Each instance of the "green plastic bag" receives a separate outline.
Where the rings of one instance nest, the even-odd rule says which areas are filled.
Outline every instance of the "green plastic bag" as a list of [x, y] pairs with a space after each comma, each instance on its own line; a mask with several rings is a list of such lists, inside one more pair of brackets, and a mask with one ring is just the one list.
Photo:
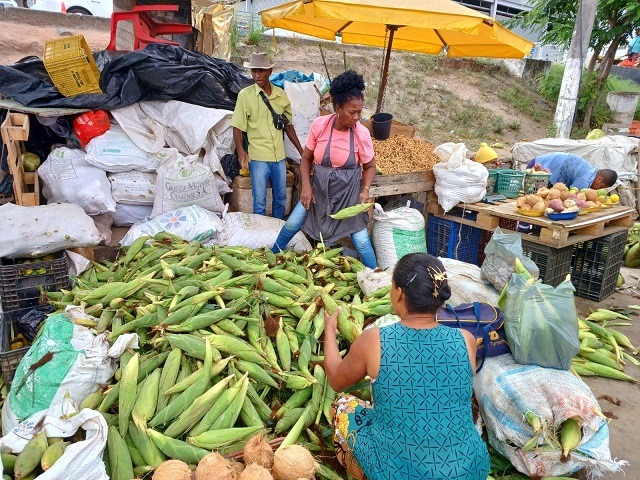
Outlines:
[[505, 331], [509, 345], [516, 361], [521, 364], [530, 364], [559, 369], [569, 370], [574, 356], [578, 353], [580, 346], [578, 335], [579, 328], [573, 291], [576, 291], [569, 278], [555, 288], [538, 281], [533, 283], [520, 274], [513, 274], [507, 284], [505, 310], [504, 308]]

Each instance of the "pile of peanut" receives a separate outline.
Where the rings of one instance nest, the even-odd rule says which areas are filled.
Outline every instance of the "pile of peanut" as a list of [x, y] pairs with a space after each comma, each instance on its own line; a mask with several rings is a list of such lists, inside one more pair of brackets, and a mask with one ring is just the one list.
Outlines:
[[373, 140], [375, 156], [375, 160], [379, 173], [385, 174], [393, 174], [431, 170], [434, 164], [441, 162], [439, 157], [433, 153], [435, 146], [427, 142], [400, 135], [394, 135], [384, 141]]

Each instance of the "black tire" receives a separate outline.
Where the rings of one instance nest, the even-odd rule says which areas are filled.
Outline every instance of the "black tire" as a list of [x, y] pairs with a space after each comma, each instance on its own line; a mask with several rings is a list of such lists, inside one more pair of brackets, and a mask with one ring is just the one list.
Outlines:
[[91, 16], [92, 14], [91, 12], [84, 8], [80, 7], [72, 7], [68, 9], [67, 8], [67, 13], [70, 14], [88, 15]]

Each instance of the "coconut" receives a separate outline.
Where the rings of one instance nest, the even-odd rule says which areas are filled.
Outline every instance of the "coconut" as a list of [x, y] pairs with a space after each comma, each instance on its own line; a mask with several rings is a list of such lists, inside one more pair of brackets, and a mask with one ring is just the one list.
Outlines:
[[523, 209], [525, 205], [527, 205], [526, 197], [518, 197], [516, 201], [516, 208], [521, 209]]
[[585, 194], [587, 201], [593, 201], [593, 202], [597, 201], [598, 197], [597, 193], [596, 191], [592, 189], [588, 189], [585, 193]]
[[314, 472], [319, 467], [308, 450], [302, 446], [295, 444], [278, 450], [274, 455], [274, 459], [272, 472], [276, 480], [291, 480], [306, 479], [310, 480], [314, 478]]
[[552, 188], [561, 192], [569, 190], [568, 189], [568, 187], [564, 184], [560, 182], [556, 183], [555, 183]]
[[537, 195], [533, 194], [530, 194], [525, 197], [528, 204], [532, 206], [540, 202], [541, 201], [543, 201], [543, 199]]
[[273, 465], [273, 459], [274, 453], [272, 448], [264, 438], [262, 434], [258, 434], [249, 440], [243, 450], [244, 463], [247, 465], [255, 463], [267, 469], [271, 469]]
[[536, 212], [544, 212], [544, 211], [546, 207], [544, 202], [542, 201], [540, 202], [539, 202], [533, 206], [532, 210]]
[[538, 190], [537, 195], [545, 199], [549, 192], [549, 189], [545, 187], [543, 187]]
[[582, 192], [581, 192], [577, 194], [576, 199], [580, 201], [586, 201], [586, 194]]
[[235, 461], [231, 461], [233, 462], [230, 462], [231, 466], [235, 468], [239, 477], [243, 470], [244, 472], [245, 466], [243, 463]]
[[237, 480], [238, 476], [236, 469], [223, 457], [217, 452], [212, 452], [201, 459], [195, 471], [195, 480]]
[[570, 191], [562, 191], [560, 195], [560, 199], [563, 201], [564, 201], [573, 197], [574, 194]]
[[156, 469], [152, 477], [152, 480], [191, 480], [192, 473], [188, 465], [184, 462], [177, 460], [167, 460], [159, 465]]
[[273, 477], [267, 469], [256, 463], [253, 463], [246, 466], [246, 467], [240, 476], [238, 480], [273, 480]]

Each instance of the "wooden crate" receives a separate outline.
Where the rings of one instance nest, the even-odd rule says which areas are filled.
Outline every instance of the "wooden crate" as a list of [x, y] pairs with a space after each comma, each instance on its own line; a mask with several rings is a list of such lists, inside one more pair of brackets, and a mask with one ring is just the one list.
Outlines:
[[[232, 186], [233, 191], [229, 195], [229, 212], [236, 212], [253, 213], [253, 201], [251, 179], [250, 177], [242, 177], [238, 176], [233, 179]], [[293, 173], [287, 172], [286, 190], [287, 200], [285, 206], [285, 215], [290, 214], [292, 207], [292, 200], [294, 177]], [[270, 183], [268, 181], [267, 185], [266, 216], [272, 215], [272, 196]]]
[[376, 175], [370, 189], [370, 193], [371, 197], [376, 198], [395, 195], [411, 195], [426, 206], [423, 213], [426, 219], [427, 211], [427, 193], [433, 191], [435, 183], [435, 177], [432, 171], [421, 171], [408, 173], [381, 175]]
[[40, 192], [39, 179], [36, 172], [25, 172], [21, 154], [25, 152], [24, 143], [28, 138], [29, 134], [29, 118], [28, 114], [9, 112], [0, 129], [3, 141], [7, 150], [7, 160], [10, 172], [13, 176], [13, 186], [15, 201], [16, 204], [24, 206], [34, 206], [39, 205]]

